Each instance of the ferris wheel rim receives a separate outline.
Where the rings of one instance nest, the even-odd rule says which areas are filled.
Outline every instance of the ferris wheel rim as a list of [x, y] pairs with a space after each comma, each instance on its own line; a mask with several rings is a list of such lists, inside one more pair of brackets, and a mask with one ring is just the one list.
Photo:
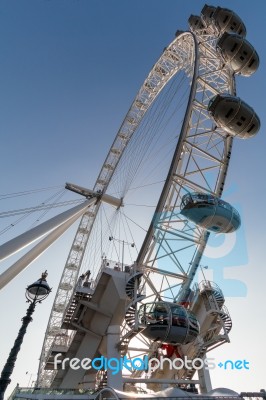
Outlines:
[[[205, 215], [199, 211], [200, 206], [207, 207], [215, 197], [219, 198], [222, 194], [230, 159], [233, 139], [238, 133], [227, 129], [226, 120], [216, 118], [210, 107], [211, 101], [218, 95], [225, 93], [229, 98], [236, 94], [235, 90], [234, 71], [232, 67], [217, 50], [217, 41], [221, 32], [216, 27], [203, 21], [202, 26], [196, 27], [197, 19], [194, 26], [190, 24], [191, 32], [179, 32], [177, 38], [170, 44], [166, 50], [179, 39], [188, 35], [193, 38], [194, 44], [193, 74], [189, 97], [180, 135], [173, 156], [171, 165], [156, 208], [155, 214], [161, 212], [173, 214], [173, 210], [177, 210], [175, 216], [184, 211], [181, 207], [185, 195], [193, 190], [200, 199], [206, 192], [211, 200], [200, 205], [194, 204], [189, 204], [186, 211], [190, 208], [198, 215], [199, 219], [193, 217], [191, 212], [183, 213], [185, 219], [173, 222], [192, 222], [196, 228], [193, 233], [193, 228], [188, 226], [194, 236], [194, 240], [185, 236], [175, 234], [183, 240], [192, 240], [195, 250], [190, 263], [186, 263], [187, 259], [175, 257], [175, 251], [169, 247], [165, 253], [172, 256], [170, 262], [177, 261], [181, 275], [178, 294], [172, 290], [176, 285], [172, 282], [165, 286], [163, 276], [159, 288], [155, 287], [156, 279], [152, 280], [149, 275], [154, 272], [158, 260], [165, 256], [158, 256], [163, 241], [167, 242], [166, 235], [172, 228], [169, 223], [165, 230], [163, 224], [172, 220], [160, 217], [160, 221], [156, 223], [152, 221], [144, 240], [136, 262], [124, 271], [122, 262], [122, 272], [129, 272], [128, 279], [123, 274], [123, 281], [121, 285], [125, 298], [118, 298], [124, 300], [125, 312], [118, 312], [117, 320], [120, 325], [120, 337], [119, 330], [116, 345], [118, 355], [135, 350], [128, 345], [134, 336], [147, 346], [152, 342], [154, 346], [149, 351], [158, 350], [158, 354], [165, 343], [177, 345], [178, 351], [188, 344], [193, 347], [189, 353], [193, 357], [199, 356], [203, 358], [208, 350], [229, 341], [228, 334], [232, 326], [232, 321], [226, 307], [222, 307], [224, 299], [215, 298], [218, 314], [223, 316], [215, 320], [215, 329], [209, 332], [205, 323], [203, 333], [199, 331], [201, 325], [197, 319], [197, 303], [200, 293], [197, 289], [190, 290], [206, 246], [211, 231], [219, 230], [223, 233], [232, 232], [233, 214], [220, 213], [216, 212], [219, 208], [210, 206], [212, 213]], [[164, 76], [160, 76], [160, 84], [164, 81], [157, 91], [152, 79], [152, 74], [163, 58], [164, 52], [149, 74], [132, 104], [113, 142], [101, 169], [93, 191], [103, 195], [111, 185], [113, 175], [122, 158], [123, 152], [138, 127], [153, 101], [168, 82], [181, 68], [164, 80]], [[159, 328], [155, 326], [159, 320], [155, 319], [147, 324], [146, 315], [146, 307], [167, 303], [170, 298], [171, 306], [166, 307], [168, 311], [167, 317], [160, 320], [163, 326], [159, 334]], [[188, 306], [189, 311], [186, 315], [187, 319], [187, 332], [179, 337], [175, 328], [178, 324], [178, 319], [171, 318], [178, 312], [172, 312], [172, 307], [184, 309]], [[154, 95], [150, 102], [142, 103], [140, 93], [145, 86]], [[107, 257], [102, 256], [100, 261], [102, 266], [98, 272], [95, 288], [104, 273], [112, 274], [103, 268], [110, 264], [105, 264]], [[87, 331], [82, 319], [85, 314], [86, 310], [77, 324], [73, 319], [69, 319], [79, 334], [81, 330]], [[101, 202], [99, 202], [93, 215], [89, 234], [86, 243], [86, 247], [91, 236], [91, 230], [99, 212]], [[192, 334], [189, 330], [189, 312], [193, 322], [197, 321], [198, 329]], [[195, 372], [195, 367], [193, 372], [185, 370], [176, 376], [189, 380]], [[208, 172], [215, 169], [215, 180], [210, 184], [207, 179]], [[202, 178], [205, 182], [201, 185], [195, 176], [198, 172], [202, 174]], [[123, 143], [121, 152], [115, 147], [120, 138]], [[151, 290], [146, 297], [146, 291], [138, 288], [147, 285]], [[146, 306], [143, 314], [145, 318], [141, 320], [141, 302]], [[197, 157], [202, 157], [206, 162], [198, 165], [196, 161]], [[191, 169], [190, 158], [196, 164], [196, 170]], [[94, 354], [102, 349], [98, 346], [93, 349]], [[92, 257], [97, 267], [99, 259]], [[90, 295], [93, 302], [95, 298], [93, 290]], [[79, 312], [81, 306], [77, 304], [75, 311]], [[101, 335], [102, 339], [107, 335], [108, 341], [108, 331]], [[218, 225], [223, 227], [226, 222], [226, 230], [220, 229]], [[124, 125], [127, 125], [126, 135], [123, 131]], [[143, 275], [144, 284], [140, 284], [140, 279]], [[113, 308], [113, 316], [117, 312], [117, 308]], [[135, 112], [137, 106], [139, 113], [136, 117]], [[113, 164], [109, 162], [115, 154]], [[211, 74], [209, 80], [203, 77]], [[88, 324], [87, 332], [92, 333]], [[106, 290], [109, 301], [110, 292]], [[103, 353], [109, 352], [103, 348]], [[223, 143], [219, 147], [219, 140]], [[137, 377], [142, 375], [135, 376], [133, 371], [132, 376]], [[181, 229], [178, 233], [186, 231]], [[168, 275], [170, 270], [164, 272]], [[148, 303], [150, 298], [153, 303]], [[62, 377], [61, 382], [66, 379]], [[187, 302], [191, 300], [191, 305]]]
[[[138, 101], [142, 91], [143, 91], [145, 85], [149, 82], [149, 78], [152, 73], [160, 63], [163, 58], [165, 52], [173, 46], [176, 42], [184, 37], [189, 36], [193, 39], [193, 45], [197, 48], [197, 43], [195, 37], [193, 33], [189, 31], [180, 32], [176, 37], [164, 50], [161, 56], [156, 62], [150, 71], [147, 77], [144, 81], [140, 88], [131, 105], [116, 135], [114, 140], [111, 145], [99, 174], [96, 180], [96, 184], [94, 186], [94, 190], [98, 190], [97, 182], [101, 179], [102, 173], [104, 169], [104, 166], [107, 162], [111, 153], [113, 147], [123, 128], [125, 123], [130, 115], [133, 106]], [[170, 75], [164, 82], [159, 91], [157, 91], [155, 95], [152, 99], [145, 111], [142, 115], [136, 126], [126, 145], [128, 144], [135, 131], [139, 125], [143, 118], [146, 113], [152, 104], [159, 94], [167, 84], [179, 70], [177, 70]], [[118, 165], [123, 153], [119, 154], [119, 159], [115, 167], [106, 184], [106, 186], [102, 192], [103, 194], [107, 190], [112, 177], [115, 170]], [[163, 82], [163, 79], [160, 80]]]
[[[150, 71], [147, 78], [144, 81], [139, 91], [133, 101], [122, 123], [106, 157], [95, 184], [93, 190], [95, 191], [99, 191], [103, 194], [107, 191], [113, 175], [118, 165], [123, 153], [119, 154], [119, 157], [114, 169], [113, 169], [111, 174], [109, 175], [108, 180], [104, 185], [100, 184], [101, 178], [106, 165], [111, 154], [117, 139], [118, 139], [124, 125], [127, 120], [130, 116], [133, 107], [141, 96], [142, 92], [146, 91], [145, 90], [145, 85], [149, 84], [149, 78], [152, 77], [152, 74], [163, 59], [164, 54], [168, 50], [182, 39], [187, 37], [192, 39], [191, 41], [196, 48], [196, 42], [195, 37], [193, 33], [189, 31], [180, 32], [176, 37], [164, 50], [161, 56], [156, 62], [153, 67]], [[160, 83], [163, 83], [160, 88], [160, 90], [156, 91], [154, 97], [153, 95], [152, 100], [148, 106], [144, 111], [129, 139], [126, 144], [125, 149], [135, 131], [141, 122], [144, 116], [152, 104], [159, 94], [167, 84], [182, 68], [177, 69], [178, 63], [177, 61], [173, 68], [172, 72], [165, 80], [163, 76], [160, 77]], [[46, 331], [42, 348], [39, 366], [38, 374], [38, 378], [37, 383], [40, 380], [42, 372], [43, 356], [45, 356], [44, 352], [45, 350], [45, 345], [49, 335], [50, 322], [52, 314], [54, 310], [57, 295], [59, 287], [55, 296], [55, 300], [53, 304]], [[95, 220], [100, 206], [100, 202], [98, 202], [96, 206], [96, 211], [93, 216], [92, 225], [93, 226]], [[193, 63], [193, 76], [195, 71], [195, 59]], [[192, 61], [189, 58], [190, 66]], [[63, 272], [61, 279], [62, 279], [64, 273], [64, 269]], [[187, 68], [186, 64], [183, 68]]]

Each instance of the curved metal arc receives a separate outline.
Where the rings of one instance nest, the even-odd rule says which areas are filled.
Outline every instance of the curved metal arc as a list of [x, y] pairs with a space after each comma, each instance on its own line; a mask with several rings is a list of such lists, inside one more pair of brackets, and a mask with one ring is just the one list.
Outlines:
[[[203, 234], [200, 246], [196, 251], [195, 255], [191, 264], [188, 275], [188, 279], [182, 284], [181, 289], [178, 295], [175, 299], [177, 301], [181, 301], [187, 297], [189, 290], [190, 286], [192, 283], [198, 269], [200, 262], [208, 241], [210, 234], [211, 233], [203, 229]], [[220, 197], [223, 192], [225, 179], [227, 174], [232, 149], [233, 141], [233, 137], [229, 136], [227, 138], [227, 150], [225, 155], [225, 159], [220, 170], [219, 176], [216, 189], [216, 195]], [[231, 86], [230, 90], [232, 94], [236, 94], [235, 83], [234, 77], [231, 81]]]
[[185, 115], [177, 145], [174, 153], [169, 171], [154, 214], [154, 217], [149, 227], [148, 231], [141, 248], [136, 262], [139, 264], [142, 264], [147, 251], [149, 246], [153, 239], [154, 230], [154, 220], [158, 214], [162, 212], [166, 199], [170, 189], [171, 184], [173, 180], [173, 175], [177, 168], [178, 163], [181, 158], [181, 154], [183, 149], [182, 145], [185, 139], [192, 111], [192, 104], [195, 97], [197, 82], [199, 64], [198, 53], [198, 44], [194, 34], [190, 33], [193, 39], [194, 49], [194, 66], [193, 75], [189, 98], [186, 110]]
[[[153, 73], [156, 74], [156, 67], [163, 61], [165, 53], [164, 52], [152, 69], [142, 86], [132, 104], [112, 144], [109, 152], [105, 160], [102, 168], [99, 174], [93, 190], [96, 191], [100, 189], [104, 195], [106, 191], [116, 168], [129, 141], [149, 107], [169, 81], [178, 71], [178, 64], [177, 59], [171, 61], [174, 66], [173, 66], [170, 73], [164, 77], [165, 79], [157, 74], [158, 80], [161, 84], [158, 90], [153, 93], [150, 93], [147, 97], [150, 101], [145, 104], [146, 109], [142, 110], [138, 123], [130, 132], [127, 138], [127, 141], [116, 159], [115, 165], [109, 170], [108, 178], [105, 185], [99, 184], [106, 166], [107, 165], [112, 153], [125, 125], [128, 121], [134, 107], [136, 107], [137, 101], [141, 101], [141, 97], [145, 91], [145, 85], [148, 86], [149, 80], [152, 76]], [[67, 263], [71, 256], [72, 249], [76, 239], [79, 229], [84, 225], [84, 221], [87, 226], [89, 226], [89, 232], [83, 243], [85, 251], [93, 225], [99, 209], [100, 203], [99, 201], [94, 208], [94, 215], [90, 218], [83, 216], [81, 220], [71, 249], [67, 258]], [[53, 319], [53, 313], [58, 294], [57, 292], [49, 320], [45, 337], [43, 347], [39, 369], [39, 375], [38, 379], [40, 378], [44, 354], [43, 353], [46, 348], [47, 336], [50, 324]], [[192, 36], [192, 32], [183, 32], [176, 38], [172, 42], [165, 50], [170, 50], [172, 46], [180, 40], [187, 36]], [[80, 257], [74, 280], [77, 280], [78, 273], [85, 253], [84, 250]], [[64, 277], [64, 270], [59, 284], [60, 285]], [[72, 291], [71, 294], [67, 296], [68, 300], [71, 297]]]
[[[178, 71], [177, 65], [174, 67], [169, 75], [165, 75], [164, 81], [161, 76], [158, 80], [162, 84], [159, 86], [159, 90], [152, 92], [147, 96], [150, 101], [143, 105], [145, 109], [138, 108], [136, 105], [145, 91], [145, 86], [149, 86], [149, 80], [153, 77], [154, 71], [157, 76], [156, 69], [160, 63], [164, 58], [165, 52], [170, 49], [177, 42], [184, 37], [194, 35], [190, 32], [183, 32], [175, 38], [165, 50], [162, 55], [157, 61], [150, 72], [148, 76], [145, 80], [130, 107], [130, 108], [125, 117], [112, 144], [103, 164], [103, 166], [98, 176], [94, 189], [95, 190], [97, 189], [98, 185], [97, 181], [100, 179], [105, 167], [103, 167], [107, 164], [113, 149], [119, 137], [130, 118], [130, 116], [136, 112], [135, 108], [137, 108], [139, 112], [142, 111], [141, 116], [138, 121], [134, 128], [127, 138], [127, 144], [138, 127], [141, 121], [151, 105], [166, 85]], [[121, 157], [126, 147], [124, 146], [111, 173], [109, 174], [108, 181], [106, 186], [102, 188], [104, 193], [108, 189], [108, 185], [113, 175]]]
[[[221, 196], [228, 167], [233, 139], [227, 135], [222, 140], [224, 144], [223, 153], [220, 154], [221, 160], [216, 159], [217, 163], [219, 162], [219, 170], [216, 183], [214, 189], [214, 193], [219, 196]], [[192, 264], [188, 273], [188, 279], [183, 284], [183, 289], [179, 296], [181, 300], [181, 294], [184, 294], [189, 287], [195, 275], [201, 258], [207, 243], [207, 241], [210, 233], [201, 228], [201, 238], [199, 246], [196, 250], [192, 260]], [[137, 261], [141, 264], [146, 263], [147, 259], [144, 261], [147, 251], [150, 245], [149, 255], [152, 251], [152, 245], [155, 229], [153, 221], [146, 236], [145, 241], [142, 247]], [[184, 150], [182, 144], [182, 140], [185, 136], [188, 128], [189, 116], [187, 115], [183, 125], [184, 130], [180, 136], [179, 145], [179, 156], [176, 150], [176, 165], [181, 171], [182, 161], [181, 154]], [[156, 209], [156, 213], [162, 212], [163, 206], [169, 191], [171, 184], [171, 175], [166, 181], [161, 198]], [[230, 72], [227, 71], [224, 75], [223, 79], [227, 79], [227, 85], [229, 92], [234, 92], [234, 80]], [[194, 96], [196, 92], [197, 82], [200, 86], [202, 79], [200, 73], [198, 76], [194, 75], [195, 80], [194, 81]], [[198, 169], [198, 171], [203, 179], [205, 179], [204, 175], [202, 173], [203, 170], [198, 166], [192, 154], [192, 158]], [[187, 185], [189, 180], [185, 179], [186, 171], [184, 173], [184, 183], [179, 187], [184, 189], [186, 188], [182, 186], [187, 183]], [[216, 90], [214, 87], [207, 84], [207, 90], [212, 92]], [[193, 105], [191, 97], [188, 106], [191, 112], [193, 109]], [[204, 85], [200, 88], [204, 93], [205, 91], [206, 82], [203, 81]], [[214, 81], [213, 84], [219, 87], [220, 83]], [[209, 96], [206, 90], [205, 101]], [[228, 90], [223, 87], [221, 84], [221, 90]], [[193, 147], [193, 143], [187, 143], [192, 147]], [[199, 62], [197, 55], [195, 61]], [[196, 185], [199, 191], [200, 186]], [[203, 186], [201, 190], [206, 190]], [[217, 58], [217, 62], [219, 62], [219, 58]], [[205, 180], [205, 184], [209, 183]], [[212, 141], [212, 136], [209, 137]], [[153, 248], [156, 243], [154, 242]], [[201, 151], [200, 147], [198, 150]], [[214, 167], [217, 168], [218, 165]]]

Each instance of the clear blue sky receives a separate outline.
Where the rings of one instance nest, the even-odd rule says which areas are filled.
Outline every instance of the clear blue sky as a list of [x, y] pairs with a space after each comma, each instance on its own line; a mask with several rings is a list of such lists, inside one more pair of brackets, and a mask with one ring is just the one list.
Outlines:
[[[205, 2], [200, 0], [185, 1], [181, 0], [104, 0], [1, 0], [0, 5], [0, 123], [1, 145], [0, 150], [1, 194], [64, 184], [68, 180], [91, 188], [115, 135], [130, 105], [143, 81], [163, 50], [173, 39], [176, 29], [186, 30], [188, 16], [199, 13]], [[215, 356], [238, 359], [247, 358], [251, 363], [251, 371], [237, 371], [229, 375], [222, 371], [213, 375], [214, 387], [227, 386], [236, 390], [258, 390], [265, 385], [265, 368], [262, 364], [262, 357], [266, 356], [264, 340], [266, 326], [263, 307], [266, 299], [264, 286], [265, 278], [264, 251], [265, 245], [264, 213], [265, 183], [265, 102], [266, 84], [265, 73], [266, 57], [264, 28], [265, 24], [266, 4], [260, 0], [247, 1], [240, 0], [222, 1], [210, 3], [230, 8], [241, 16], [247, 27], [247, 39], [254, 45], [260, 56], [261, 62], [259, 71], [249, 79], [237, 78], [238, 94], [253, 107], [261, 118], [261, 130], [257, 137], [249, 141], [235, 141], [232, 160], [228, 176], [229, 186], [236, 187], [234, 201], [240, 204], [244, 220], [245, 241], [248, 257], [242, 265], [228, 270], [228, 276], [240, 277], [247, 283], [248, 293], [246, 297], [229, 297], [227, 303], [232, 315], [234, 327], [231, 337], [232, 343], [218, 349]], [[1, 363], [7, 357], [26, 309], [23, 297], [24, 287], [39, 277], [39, 272], [46, 268], [50, 271], [49, 282], [55, 289], [61, 272], [55, 268], [52, 249], [38, 260], [0, 293], [1, 316], [0, 349]], [[12, 379], [11, 389], [17, 382], [26, 387], [30, 375], [35, 373], [44, 332], [53, 299], [51, 295], [47, 302], [39, 306], [20, 353]], [[72, 240], [70, 232], [58, 245], [60, 249], [69, 249]], [[11, 202], [3, 204], [0, 210], [20, 208]]]

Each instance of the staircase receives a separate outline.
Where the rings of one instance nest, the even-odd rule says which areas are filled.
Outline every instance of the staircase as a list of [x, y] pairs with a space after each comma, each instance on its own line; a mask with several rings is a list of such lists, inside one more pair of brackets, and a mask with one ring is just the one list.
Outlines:
[[[73, 332], [73, 339], [64, 353], [62, 358], [73, 358], [74, 354], [78, 356], [84, 354], [91, 359], [95, 358], [98, 354], [102, 354], [106, 355], [106, 333], [109, 327], [115, 325], [121, 325], [124, 318], [124, 313], [125, 307], [128, 301], [128, 297], [125, 292], [125, 281], [130, 279], [130, 275], [123, 271], [116, 270], [107, 266], [103, 266], [99, 275], [93, 288], [86, 288], [76, 291], [65, 314], [62, 328]], [[51, 370], [54, 374], [53, 380], [51, 387], [65, 388], [70, 387], [75, 387], [82, 383], [86, 384], [85, 369], [71, 369], [68, 363], [66, 369]], [[95, 381], [95, 372], [91, 371], [90, 382]], [[48, 367], [52, 367], [51, 363], [53, 354], [50, 355]], [[103, 378], [102, 384], [105, 383]]]
[[[213, 282], [207, 281], [202, 281], [199, 285], [200, 292], [204, 299], [206, 310], [211, 310], [212, 308], [213, 313], [217, 313], [219, 318], [221, 321], [224, 328], [226, 335], [230, 332], [232, 328], [232, 320], [229, 313], [228, 309], [224, 305], [225, 300], [222, 292], [218, 285]], [[208, 337], [209, 341], [212, 337]], [[215, 332], [209, 332], [213, 334]]]
[[128, 297], [131, 300], [129, 304], [127, 305], [125, 315], [125, 320], [129, 328], [133, 329], [135, 325], [136, 319], [136, 311], [137, 307], [136, 304], [144, 298], [146, 297], [140, 293], [139, 292], [141, 278], [143, 274], [141, 271], [137, 270], [133, 272], [133, 273], [129, 278], [126, 284], [125, 290]]
[[125, 320], [128, 326], [133, 329], [134, 325], [135, 327], [136, 315], [136, 304], [135, 302], [131, 302], [127, 307], [125, 315]]
[[209, 281], [201, 281], [199, 285], [199, 289], [201, 296], [203, 296], [206, 308], [206, 310], [213, 308], [213, 302], [216, 306], [217, 310], [220, 310], [223, 306], [225, 301], [224, 296], [221, 290], [218, 285], [213, 282]]
[[123, 356], [126, 354], [128, 345], [131, 339], [144, 329], [137, 324], [136, 326], [136, 319], [137, 303], [146, 297], [140, 293], [140, 288], [141, 278], [143, 274], [140, 270], [135, 270], [131, 275], [128, 280], [126, 284], [125, 289], [127, 297], [131, 300], [127, 306], [125, 312], [125, 321], [127, 325], [130, 329], [122, 338], [120, 342], [121, 356]]
[[135, 293], [137, 294], [138, 289], [139, 289], [141, 278], [143, 274], [141, 271], [135, 271], [130, 277], [127, 282], [126, 285], [125, 289], [127, 296], [131, 299], [133, 299], [135, 297]]
[[64, 315], [62, 326], [62, 328], [67, 329], [69, 329], [71, 322], [75, 322], [78, 320], [79, 316], [77, 314], [74, 318], [74, 314], [80, 301], [83, 300], [89, 301], [91, 298], [91, 294], [86, 292], [82, 293], [77, 291], [78, 292], [75, 292], [71, 299], [68, 307]]
[[225, 306], [223, 306], [221, 311], [222, 311], [219, 316], [223, 322], [224, 328], [227, 334], [231, 331], [232, 327], [232, 320], [228, 310]]

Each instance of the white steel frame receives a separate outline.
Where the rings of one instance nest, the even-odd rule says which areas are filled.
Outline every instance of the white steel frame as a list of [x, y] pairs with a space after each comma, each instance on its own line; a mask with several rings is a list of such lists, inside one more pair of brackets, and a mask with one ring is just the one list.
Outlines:
[[[197, 34], [190, 32], [179, 33], [172, 43], [168, 46], [152, 69], [133, 102], [119, 130], [103, 165], [93, 190], [97, 192], [105, 193], [125, 148], [139, 125], [147, 110], [170, 79], [181, 70], [186, 72], [191, 79], [191, 90], [184, 121], [172, 162], [156, 211], [157, 220], [152, 222], [136, 262], [143, 267], [145, 281], [152, 293], [153, 299], [163, 299], [166, 292], [175, 300], [185, 293], [191, 284], [207, 242], [209, 233], [186, 220], [179, 213], [180, 203], [183, 195], [189, 191], [198, 191], [221, 196], [225, 180], [230, 157], [233, 139], [214, 123], [207, 110], [209, 100], [218, 93], [235, 94], [233, 72], [224, 63], [216, 48], [217, 37], [210, 28]], [[67, 259], [51, 313], [45, 337], [40, 361], [38, 385], [46, 388], [51, 384], [55, 371], [45, 371], [44, 367], [56, 338], [68, 346], [71, 339], [71, 333], [61, 329], [64, 313], [74, 290], [90, 234], [100, 203], [99, 201], [83, 215]], [[156, 290], [152, 278], [156, 274], [157, 262], [159, 258], [170, 258], [175, 265], [175, 271], [170, 271], [170, 275], [175, 274], [174, 284], [167, 277], [167, 268], [163, 268], [164, 274], [160, 274], [162, 281], [161, 290]], [[193, 259], [188, 261], [187, 266], [183, 266], [178, 255], [189, 246], [193, 246], [195, 250]], [[124, 325], [123, 335], [128, 334], [129, 329]], [[175, 238], [175, 247], [171, 244]], [[176, 240], [180, 243], [176, 249]]]

